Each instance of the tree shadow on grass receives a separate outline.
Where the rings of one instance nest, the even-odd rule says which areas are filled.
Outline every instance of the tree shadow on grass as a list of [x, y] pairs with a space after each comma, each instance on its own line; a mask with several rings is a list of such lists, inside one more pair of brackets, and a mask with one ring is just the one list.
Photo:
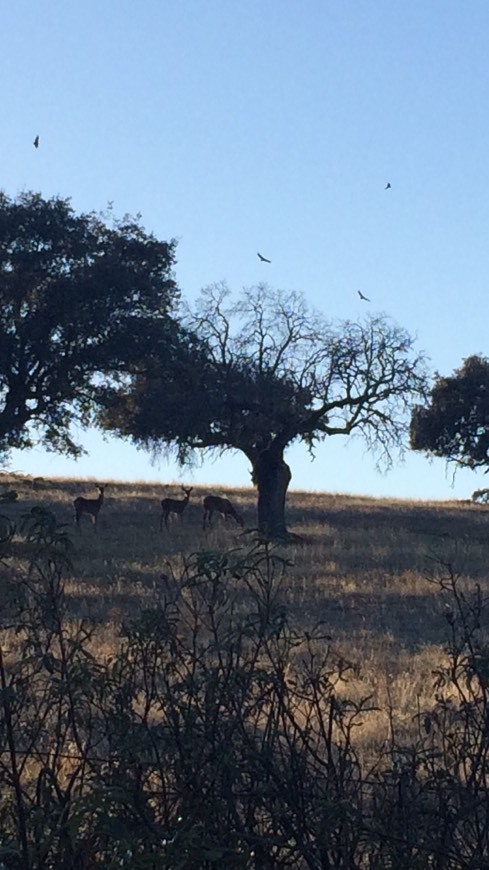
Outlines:
[[331, 563], [334, 576], [360, 576], [373, 571], [379, 574], [396, 575], [412, 571], [425, 576], [434, 562], [454, 564], [461, 573], [481, 581], [486, 578], [489, 559], [489, 516], [486, 511], [437, 508], [399, 508], [394, 507], [351, 507], [325, 510], [316, 524], [308, 520], [310, 543], [323, 549], [323, 558]]
[[347, 592], [324, 600], [317, 604], [315, 612], [318, 620], [324, 623], [325, 629], [334, 639], [350, 641], [353, 636], [390, 637], [396, 645], [414, 652], [427, 645], [443, 643], [447, 637], [447, 624], [444, 615], [444, 603], [441, 596], [425, 594], [426, 595], [394, 594], [387, 596], [374, 593]]
[[288, 522], [291, 526], [305, 522], [309, 525], [329, 525], [342, 532], [359, 528], [378, 533], [383, 529], [387, 529], [391, 532], [401, 531], [413, 534], [428, 534], [441, 537], [465, 536], [489, 538], [489, 511], [484, 508], [456, 508], [420, 505], [398, 506], [394, 504], [390, 506], [377, 505], [367, 506], [343, 506], [327, 508], [297, 508], [292, 504], [287, 511]]

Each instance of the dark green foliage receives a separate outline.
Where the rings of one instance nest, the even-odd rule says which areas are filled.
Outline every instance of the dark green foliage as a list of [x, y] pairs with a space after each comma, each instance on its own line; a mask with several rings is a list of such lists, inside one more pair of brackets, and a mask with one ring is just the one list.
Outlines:
[[0, 501], [5, 502], [12, 502], [17, 500], [18, 494], [16, 490], [6, 490], [0, 494]]
[[35, 434], [48, 448], [77, 454], [81, 451], [70, 435], [71, 422], [87, 423], [97, 398], [97, 390], [107, 378], [117, 379], [140, 363], [152, 342], [162, 351], [175, 343], [179, 334], [172, 314], [178, 294], [172, 273], [176, 242], [160, 242], [142, 229], [137, 220], [128, 217], [108, 223], [94, 213], [76, 215], [67, 200], [56, 197], [47, 201], [35, 193], [20, 194], [15, 201], [0, 193], [0, 453], [32, 445]]
[[15, 526], [7, 515], [3, 514], [0, 514], [0, 559], [7, 554], [9, 550], [10, 544], [15, 533]]
[[473, 469], [488, 467], [489, 460], [489, 360], [479, 356], [473, 356], [466, 359], [461, 367], [450, 377], [438, 377], [431, 391], [428, 407], [417, 406], [414, 411], [411, 424], [411, 445], [413, 449], [423, 451]]

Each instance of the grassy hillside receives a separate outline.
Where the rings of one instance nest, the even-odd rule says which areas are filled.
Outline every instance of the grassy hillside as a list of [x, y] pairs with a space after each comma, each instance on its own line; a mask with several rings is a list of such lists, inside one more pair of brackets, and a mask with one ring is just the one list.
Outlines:
[[[290, 563], [282, 592], [296, 623], [304, 629], [321, 620], [335, 650], [354, 667], [348, 685], [348, 696], [371, 694], [379, 709], [365, 717], [361, 737], [364, 751], [371, 752], [373, 745], [387, 738], [390, 716], [401, 730], [412, 728], [418, 711], [433, 703], [433, 670], [441, 660], [447, 631], [445, 595], [433, 579], [453, 569], [469, 584], [479, 583], [484, 595], [489, 594], [488, 563], [489, 545], [487, 508], [460, 502], [423, 502], [372, 499], [341, 495], [292, 491], [289, 496], [287, 513], [290, 529], [301, 536], [303, 543], [280, 550]], [[216, 517], [213, 531], [202, 531], [202, 497], [209, 492], [227, 496], [244, 516], [247, 530], [255, 525], [255, 493], [250, 489], [194, 489], [182, 520], [171, 518], [169, 531], [159, 529], [161, 499], [167, 496], [184, 497], [179, 486], [107, 482], [106, 496], [95, 531], [89, 517], [83, 517], [79, 530], [73, 524], [73, 499], [79, 495], [95, 499], [97, 481], [39, 480], [33, 485], [30, 480], [3, 476], [1, 486], [18, 490], [18, 500], [5, 509], [15, 521], [37, 504], [49, 508], [70, 528], [75, 546], [74, 567], [67, 585], [72, 616], [87, 618], [101, 629], [96, 633], [99, 655], [107, 656], [117, 643], [120, 622], [157, 597], [162, 587], [161, 574], [173, 570], [177, 576], [187, 555], [198, 551], [250, 547], [253, 534]], [[23, 545], [20, 535], [14, 541], [10, 564], [17, 566], [22, 563]]]
[[87, 517], [75, 528], [73, 502], [78, 495], [96, 499], [98, 481], [36, 480], [3, 477], [0, 485], [18, 492], [0, 508], [0, 601], [2, 605], [0, 661], [0, 865], [12, 867], [102, 867], [257, 870], [268, 867], [385, 869], [486, 867], [489, 850], [489, 671], [486, 508], [467, 503], [386, 501], [320, 493], [290, 493], [288, 513], [294, 544], [273, 548], [257, 540], [252, 490], [221, 490], [244, 516], [246, 528], [216, 518], [213, 530], [202, 530], [204, 489], [195, 488], [181, 520], [160, 531], [160, 499], [182, 496], [181, 487], [109, 482], [96, 528]]

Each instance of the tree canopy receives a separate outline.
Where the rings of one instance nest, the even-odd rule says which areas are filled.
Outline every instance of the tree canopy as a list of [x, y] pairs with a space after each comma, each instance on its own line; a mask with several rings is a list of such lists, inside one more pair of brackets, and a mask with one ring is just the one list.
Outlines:
[[87, 424], [100, 388], [106, 381], [115, 382], [136, 369], [149, 344], [155, 345], [162, 360], [166, 349], [178, 341], [178, 326], [172, 315], [180, 296], [173, 276], [176, 242], [162, 242], [143, 230], [137, 219], [74, 213], [69, 200], [60, 198], [44, 199], [39, 193], [27, 192], [13, 199], [0, 192], [0, 455], [6, 456], [10, 448], [25, 448], [39, 442], [49, 449], [78, 454], [81, 448], [74, 441], [70, 430], [73, 423]]
[[258, 522], [260, 530], [273, 538], [286, 535], [284, 508], [291, 473], [284, 457], [287, 447], [300, 440], [310, 448], [331, 435], [361, 434], [380, 461], [391, 462], [394, 451], [404, 444], [412, 399], [425, 394], [426, 383], [424, 356], [414, 353], [411, 336], [382, 316], [361, 322], [332, 323], [308, 308], [301, 294], [274, 291], [263, 285], [245, 290], [234, 303], [225, 284], [204, 289], [194, 310], [186, 315], [186, 328], [196, 337], [196, 344], [182, 362], [174, 381], [164, 371], [163, 361], [155, 355], [131, 383], [107, 392], [104, 425], [156, 453], [174, 446], [182, 463], [188, 460], [194, 450], [241, 451], [249, 460], [254, 482], [258, 490]]
[[475, 355], [464, 360], [462, 366], [449, 377], [438, 376], [431, 390], [427, 406], [416, 406], [413, 411], [411, 423], [410, 438], [412, 448], [472, 469], [489, 468], [489, 359]]

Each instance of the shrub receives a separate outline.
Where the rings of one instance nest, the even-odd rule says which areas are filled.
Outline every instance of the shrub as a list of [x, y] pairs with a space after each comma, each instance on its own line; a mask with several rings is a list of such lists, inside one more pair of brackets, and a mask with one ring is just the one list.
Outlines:
[[484, 867], [489, 853], [488, 733], [489, 649], [485, 637], [486, 604], [477, 588], [470, 595], [450, 566], [440, 565], [431, 578], [447, 598], [448, 664], [436, 672], [433, 708], [417, 713], [418, 733], [408, 744], [398, 738], [392, 719], [390, 743], [372, 769], [365, 772], [355, 749], [354, 733], [373, 704], [368, 697], [356, 702], [345, 696], [349, 666], [335, 655], [320, 625], [299, 631], [286, 606], [282, 589], [287, 563], [266, 543], [243, 550], [198, 552], [187, 559], [179, 575], [162, 574], [159, 599], [121, 626], [121, 645], [106, 662], [97, 660], [95, 627], [69, 618], [63, 575], [71, 559], [71, 538], [50, 513], [36, 508], [23, 518], [20, 528], [32, 558], [21, 577], [3, 564], [6, 595], [0, 630], [0, 864], [10, 868], [219, 868], [449, 868]]

